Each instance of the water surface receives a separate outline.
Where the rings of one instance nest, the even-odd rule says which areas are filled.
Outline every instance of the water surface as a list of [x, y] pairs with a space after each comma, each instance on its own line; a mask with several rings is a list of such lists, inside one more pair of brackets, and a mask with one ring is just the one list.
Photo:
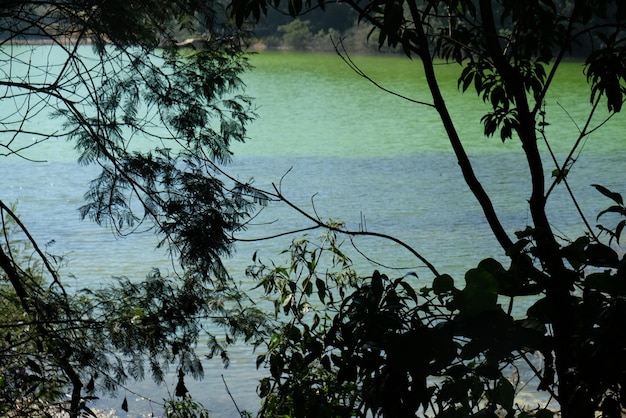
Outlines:
[[[364, 218], [368, 230], [396, 236], [420, 252], [440, 270], [462, 280], [463, 273], [487, 256], [505, 260], [483, 217], [480, 209], [460, 177], [461, 173], [434, 109], [387, 94], [353, 72], [337, 55], [262, 53], [251, 58], [256, 69], [244, 76], [250, 96], [256, 97], [258, 120], [250, 127], [248, 143], [235, 145], [235, 156], [229, 171], [243, 180], [254, 178], [256, 186], [269, 188], [282, 181], [282, 191], [291, 200], [324, 218], [344, 220], [348, 228], [360, 229]], [[19, 212], [39, 242], [55, 241], [50, 251], [65, 255], [68, 262], [65, 272], [75, 275], [67, 284], [77, 287], [96, 286], [115, 276], [143, 277], [151, 267], [171, 268], [164, 250], [150, 250], [157, 240], [149, 233], [126, 239], [115, 239], [108, 230], [80, 220], [77, 211], [94, 169], [77, 165], [71, 147], [63, 144], [46, 144], [36, 155], [46, 162], [34, 163], [13, 157], [1, 159], [0, 169], [3, 201], [19, 201]], [[486, 108], [472, 90], [461, 96], [455, 83], [460, 66], [443, 64], [437, 67], [443, 91], [479, 178], [490, 193], [507, 231], [512, 234], [530, 223], [527, 202], [530, 190], [521, 146], [514, 139], [503, 144], [498, 138], [483, 138], [480, 119]], [[595, 224], [595, 214], [610, 203], [599, 199], [591, 184], [596, 182], [625, 193], [624, 169], [626, 120], [620, 114], [588, 139], [570, 176], [570, 184], [586, 216]], [[224, 371], [218, 361], [206, 361], [207, 380], [189, 385], [192, 395], [220, 417], [238, 416], [220, 378], [223, 373], [240, 407], [255, 411], [259, 404], [255, 392], [258, 377], [249, 348], [239, 347], [230, 352], [234, 362]], [[550, 125], [545, 129], [558, 158], [562, 160], [575, 139], [590, 105], [580, 62], [565, 63], [546, 102]], [[430, 101], [419, 63], [398, 56], [354, 57], [355, 64], [387, 89], [419, 101]], [[419, 262], [393, 243], [377, 240], [358, 240], [359, 249], [385, 265], [401, 269], [392, 273], [418, 272], [418, 287], [432, 278]], [[285, 208], [270, 206], [243, 237], [252, 238], [310, 225], [304, 218]], [[252, 288], [243, 273], [255, 250], [265, 259], [277, 258], [295, 235], [278, 240], [238, 245], [236, 256], [226, 262], [237, 279]], [[553, 227], [565, 237], [574, 238], [585, 232], [563, 187], [557, 187], [548, 204]], [[155, 389], [149, 381], [132, 386], [127, 393], [132, 411], [152, 411], [146, 401], [135, 402], [136, 393], [159, 400], [167, 394], [167, 388]], [[364, 275], [380, 267], [354, 257]], [[105, 407], [119, 407], [121, 399], [101, 403]], [[546, 164], [547, 180], [554, 166]], [[172, 391], [176, 381], [173, 375], [168, 388]], [[44, 118], [41, 123], [59, 123]]]

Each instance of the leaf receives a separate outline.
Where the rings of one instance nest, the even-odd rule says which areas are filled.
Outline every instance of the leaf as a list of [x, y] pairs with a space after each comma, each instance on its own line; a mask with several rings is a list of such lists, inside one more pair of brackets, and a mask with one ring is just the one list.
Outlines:
[[585, 253], [587, 257], [587, 261], [590, 265], [598, 267], [617, 267], [619, 262], [619, 257], [615, 251], [606, 245], [602, 244], [590, 244], [587, 248]]
[[607, 272], [600, 272], [589, 274], [585, 279], [585, 289], [593, 289], [597, 291], [613, 295], [619, 292], [619, 288], [624, 286], [619, 286], [621, 283], [618, 281]]
[[298, 327], [292, 324], [289, 324], [285, 329], [284, 334], [287, 338], [296, 343], [300, 342], [302, 338], [302, 336], [301, 332]]
[[329, 372], [330, 372], [332, 368], [331, 364], [330, 359], [327, 355], [325, 355], [321, 358], [320, 363], [324, 369], [325, 370]]
[[466, 285], [460, 295], [460, 301], [459, 309], [466, 314], [474, 316], [482, 312], [495, 309], [497, 305], [498, 289], [498, 282], [491, 273], [481, 268], [476, 268], [468, 271], [465, 277]]
[[545, 297], [538, 300], [527, 310], [527, 314], [529, 318], [533, 318], [538, 320], [544, 323], [551, 323], [554, 316], [554, 307]]
[[592, 184], [592, 186], [596, 188], [599, 192], [608, 197], [617, 203], [621, 206], [624, 204], [622, 196], [618, 193], [610, 191], [610, 190], [605, 187], [598, 184]]
[[454, 288], [454, 280], [451, 276], [447, 274], [443, 274], [436, 277], [433, 281], [433, 292], [438, 295], [444, 293], [451, 292]]
[[127, 398], [125, 397], [123, 401], [121, 406], [122, 410], [125, 410], [123, 411], [127, 412], [129, 411], [128, 406]]
[[316, 286], [318, 290], [318, 297], [323, 304], [326, 296], [326, 284], [322, 279], [318, 278], [316, 280]]
[[256, 361], [256, 368], [258, 369], [263, 362], [265, 361], [266, 357], [266, 355], [264, 354], [257, 356]]
[[293, 300], [293, 294], [289, 294], [284, 300], [282, 304], [285, 314], [287, 314], [288, 313]]
[[619, 214], [623, 216], [626, 216], [626, 207], [614, 205], [602, 211], [597, 215], [596, 219], [598, 219], [602, 216], [607, 213], [615, 213]]
[[91, 377], [85, 388], [87, 392], [91, 392], [95, 389], [95, 385], [94, 378], [92, 375]]
[[626, 220], [622, 220], [617, 226], [615, 229], [615, 236], [617, 240], [618, 244], [619, 244], [622, 231], [623, 231], [626, 225]]
[[478, 267], [485, 270], [494, 275], [500, 274], [506, 272], [506, 271], [500, 262], [492, 258], [488, 258], [481, 261], [478, 265]]
[[619, 402], [612, 397], [606, 397], [603, 401], [601, 407], [602, 413], [602, 417], [607, 418], [619, 418], [622, 416], [620, 407]]
[[403, 279], [399, 279], [399, 283], [404, 289], [407, 294], [411, 300], [417, 302], [417, 294], [412, 286]]
[[318, 314], [316, 312], [313, 317], [313, 321], [311, 326], [311, 330], [315, 330], [315, 329], [320, 323], [320, 318]]
[[42, 371], [39, 365], [33, 360], [29, 358], [26, 362], [27, 366], [34, 372], [37, 374], [41, 375], [42, 373]]
[[184, 378], [185, 375], [183, 371], [179, 369], [178, 374], [178, 380], [177, 384], [175, 388], [175, 396], [182, 397], [183, 397], [189, 392], [185, 385]]
[[572, 243], [561, 250], [563, 255], [571, 265], [574, 269], [578, 269], [583, 266], [586, 260], [585, 249], [590, 242], [588, 237], [580, 237]]
[[[531, 241], [522, 237], [526, 230], [521, 232], [516, 232], [517, 237], [523, 239], [520, 239], [511, 246], [505, 250], [507, 256], [517, 255], [521, 253], [528, 245]], [[534, 231], [530, 231], [527, 236], [531, 236]]]
[[378, 270], [375, 270], [372, 276], [371, 281], [371, 286], [374, 297], [375, 296], [376, 300], [380, 300], [382, 296], [383, 292], [382, 276], [381, 275]]
[[262, 379], [261, 378], [258, 388], [258, 393], [261, 398], [265, 398], [269, 393], [271, 389], [271, 387], [270, 378], [266, 377]]
[[283, 372], [284, 362], [282, 357], [278, 354], [273, 353], [270, 357], [270, 372], [272, 377], [277, 380], [280, 380]]
[[295, 17], [300, 14], [300, 13], [302, 9], [302, 1], [300, 0], [290, 0], [288, 3], [288, 10], [289, 14], [293, 17]]
[[515, 395], [515, 389], [511, 382], [503, 377], [499, 379], [494, 392], [494, 397], [493, 401], [503, 407], [505, 410], [513, 415], [512, 412]]
[[458, 88], [461, 87], [461, 82], [462, 84], [462, 92], [464, 92], [468, 89], [472, 82], [474, 78], [474, 72], [472, 66], [468, 66], [464, 68], [458, 81]]
[[563, 180], [566, 178], [569, 173], [569, 169], [564, 169], [562, 170], [558, 168], [557, 168], [553, 170], [552, 171], [552, 177], [556, 178], [556, 183], [558, 184]]

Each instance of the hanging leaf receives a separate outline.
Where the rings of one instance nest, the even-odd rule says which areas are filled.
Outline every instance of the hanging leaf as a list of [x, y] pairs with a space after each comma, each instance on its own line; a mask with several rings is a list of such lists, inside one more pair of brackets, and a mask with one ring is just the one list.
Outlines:
[[87, 384], [85, 388], [87, 392], [92, 392], [95, 388], [95, 386], [94, 377], [92, 376]]
[[121, 406], [122, 410], [125, 410], [123, 411], [127, 412], [129, 411], [128, 406], [127, 398], [125, 397], [123, 401]]
[[188, 390], [185, 385], [184, 381], [184, 377], [185, 375], [183, 371], [179, 369], [178, 374], [178, 381], [175, 390], [175, 396], [182, 397], [184, 397], [188, 392]]

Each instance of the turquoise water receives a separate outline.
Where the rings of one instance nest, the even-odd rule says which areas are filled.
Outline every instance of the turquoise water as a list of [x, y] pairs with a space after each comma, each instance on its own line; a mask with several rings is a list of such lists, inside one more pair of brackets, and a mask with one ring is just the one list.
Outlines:
[[[251, 58], [256, 70], [244, 76], [250, 96], [256, 97], [258, 120], [250, 127], [248, 143], [234, 146], [235, 158], [228, 170], [242, 180], [255, 179], [255, 185], [266, 188], [281, 181], [285, 196], [321, 217], [345, 220], [347, 228], [358, 229], [365, 218], [368, 230], [399, 237], [431, 261], [440, 270], [462, 280], [462, 273], [486, 257], [504, 258], [461, 175], [435, 111], [385, 93], [349, 69], [336, 55], [262, 53]], [[102, 283], [112, 276], [143, 277], [152, 266], [171, 268], [163, 250], [146, 251], [157, 242], [150, 233], [127, 239], [116, 239], [107, 230], [79, 220], [77, 210], [94, 169], [77, 166], [71, 147], [62, 143], [48, 143], [37, 151], [41, 164], [4, 156], [0, 165], [1, 197], [5, 201], [19, 200], [18, 208], [30, 230], [41, 242], [56, 240], [50, 251], [68, 256], [64, 271], [75, 274], [68, 284], [78, 287]], [[438, 72], [446, 98], [480, 180], [491, 195], [508, 233], [525, 228], [530, 218], [525, 204], [530, 190], [521, 149], [514, 139], [503, 144], [496, 138], [484, 139], [479, 121], [486, 107], [471, 91], [462, 96], [456, 88], [457, 65], [439, 65]], [[589, 139], [570, 176], [571, 186], [593, 225], [596, 213], [610, 203], [596, 200], [598, 195], [589, 184], [598, 183], [625, 193], [626, 119], [620, 114]], [[257, 409], [255, 358], [245, 346], [232, 351], [233, 364], [225, 371], [218, 361], [207, 362], [207, 380], [190, 386], [192, 394], [220, 417], [237, 416], [220, 377], [223, 373], [241, 409]], [[589, 108], [581, 63], [566, 63], [546, 104], [550, 117], [547, 133], [560, 159], [577, 137], [577, 129], [570, 116], [579, 122]], [[353, 58], [359, 67], [386, 88], [416, 100], [429, 101], [419, 62], [389, 56]], [[430, 275], [408, 252], [391, 243], [378, 240], [358, 240], [359, 248], [371, 257], [391, 267], [418, 272], [422, 284], [429, 281]], [[243, 238], [261, 237], [275, 232], [309, 226], [305, 219], [283, 207], [268, 206]], [[277, 256], [295, 236], [278, 240], [239, 244], [236, 256], [226, 262], [235, 276], [249, 286], [243, 273], [255, 250], [266, 260]], [[562, 187], [557, 188], [548, 203], [553, 226], [565, 237], [574, 238], [585, 232]], [[133, 385], [134, 391], [159, 400], [166, 392], [147, 382]], [[128, 392], [131, 410], [150, 410], [147, 403]], [[376, 266], [355, 258], [364, 275]], [[106, 401], [103, 406], [118, 407], [122, 400]], [[42, 117], [41, 124], [59, 123]], [[546, 164], [546, 174], [554, 168]]]

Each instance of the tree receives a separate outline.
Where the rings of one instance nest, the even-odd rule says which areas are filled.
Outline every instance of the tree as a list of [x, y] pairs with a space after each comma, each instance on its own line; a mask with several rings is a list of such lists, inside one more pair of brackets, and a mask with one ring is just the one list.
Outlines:
[[284, 42], [288, 47], [301, 50], [306, 48], [307, 44], [311, 42], [313, 35], [310, 30], [309, 26], [310, 22], [297, 19], [289, 23], [278, 27], [278, 32], [283, 33], [282, 37]]
[[[249, 98], [241, 94], [239, 74], [248, 67], [242, 49], [245, 34], [230, 25], [219, 2], [173, 1], [96, 1], [52, 0], [43, 2], [8, 1], [0, 4], [0, 83], [3, 114], [0, 118], [0, 145], [3, 157], [33, 160], [32, 153], [43, 142], [70, 141], [76, 149], [79, 163], [99, 166], [102, 172], [90, 182], [80, 214], [124, 236], [140, 229], [151, 230], [159, 237], [161, 246], [169, 250], [176, 269], [167, 277], [155, 268], [144, 278], [123, 278], [101, 289], [67, 289], [57, 258], [47, 252], [7, 203], [1, 201], [0, 294], [2, 307], [0, 365], [4, 374], [0, 382], [0, 409], [3, 415], [44, 416], [57, 407], [74, 417], [91, 412], [85, 403], [99, 392], [113, 392], [130, 378], [140, 379], [147, 375], [160, 383], [169, 366], [177, 368], [180, 378], [175, 395], [186, 396], [184, 376], [202, 377], [203, 370], [196, 352], [199, 336], [208, 334], [210, 352], [228, 362], [227, 343], [239, 335], [249, 340], [262, 330], [262, 315], [253, 307], [243, 308], [243, 295], [220, 261], [232, 252], [232, 233], [241, 227], [261, 195], [249, 195], [247, 185], [231, 181], [220, 168], [230, 160], [229, 144], [246, 139], [246, 126], [253, 116]], [[211, 317], [224, 328], [224, 335], [209, 334], [203, 325]], [[57, 119], [53, 127], [40, 123], [42, 115]], [[181, 48], [180, 42], [193, 36], [191, 48]], [[43, 64], [37, 59], [42, 50], [50, 52]], [[230, 323], [244, 325], [235, 329]]]
[[[557, 236], [551, 225], [546, 205], [554, 187], [568, 187], [567, 176], [584, 139], [607, 121], [593, 122], [599, 106], [606, 107], [611, 117], [620, 112], [626, 95], [626, 58], [625, 27], [626, 7], [620, 1], [554, 1], [466, 0], [342, 1], [359, 13], [360, 22], [372, 26], [380, 46], [398, 47], [422, 66], [433, 101], [420, 104], [437, 110], [466, 182], [482, 208], [485, 218], [511, 264], [507, 268], [490, 258], [467, 272], [462, 290], [452, 279], [430, 268], [435, 278], [431, 287], [420, 292], [409, 288], [403, 280], [391, 280], [377, 272], [356, 287], [340, 305], [329, 306], [335, 312], [320, 329], [315, 319], [303, 319], [293, 310], [293, 318], [273, 341], [285, 341], [269, 348], [268, 359], [272, 376], [261, 385], [267, 411], [296, 415], [304, 393], [329, 408], [328, 416], [333, 416], [350, 406], [355, 415], [412, 416], [426, 411], [441, 417], [493, 413], [498, 406], [513, 415], [514, 389], [502, 373], [517, 360], [527, 361], [526, 353], [541, 352], [545, 359], [544, 369], [534, 369], [541, 380], [540, 389], [550, 392], [560, 404], [562, 417], [592, 417], [598, 410], [605, 416], [618, 416], [626, 404], [623, 356], [626, 340], [618, 324], [623, 315], [625, 262], [609, 244], [618, 242], [626, 221], [620, 220], [615, 226], [593, 229], [581, 213], [581, 223], [587, 227], [585, 235], [569, 242]], [[438, 85], [435, 58], [460, 64], [459, 89], [466, 93], [471, 87], [490, 108], [482, 119], [485, 136], [498, 135], [502, 141], [518, 141], [525, 156], [531, 189], [528, 207], [532, 223], [510, 237], [483, 185], [476, 175]], [[550, 122], [543, 103], [559, 65], [570, 51], [580, 48], [587, 52], [584, 69], [590, 88], [590, 111], [567, 158], [559, 162], [551, 150], [545, 127]], [[231, 9], [239, 26], [281, 3], [262, 0], [234, 0]], [[498, 298], [514, 299], [529, 294], [538, 300], [523, 318], [515, 318], [498, 304]], [[291, 286], [279, 288], [281, 296], [306, 304], [312, 293], [310, 281], [293, 280]], [[613, 205], [599, 215], [610, 213], [626, 214], [621, 195], [596, 184], [601, 197], [611, 198]], [[289, 0], [287, 8], [294, 17], [326, 4], [322, 2]], [[540, 142], [545, 142], [548, 160], [554, 163], [553, 178], [548, 180]], [[338, 233], [357, 234], [325, 223], [312, 215], [309, 219]], [[305, 267], [318, 257], [315, 250], [300, 258]], [[328, 298], [328, 284], [317, 288], [323, 306]], [[331, 386], [329, 375], [351, 386]], [[272, 270], [260, 275], [264, 283], [277, 274]], [[353, 65], [339, 44], [336, 49], [349, 65]], [[299, 371], [320, 371], [304, 380]], [[308, 387], [292, 390], [298, 380]], [[277, 189], [275, 198], [287, 200]], [[550, 416], [543, 409], [535, 416]]]

